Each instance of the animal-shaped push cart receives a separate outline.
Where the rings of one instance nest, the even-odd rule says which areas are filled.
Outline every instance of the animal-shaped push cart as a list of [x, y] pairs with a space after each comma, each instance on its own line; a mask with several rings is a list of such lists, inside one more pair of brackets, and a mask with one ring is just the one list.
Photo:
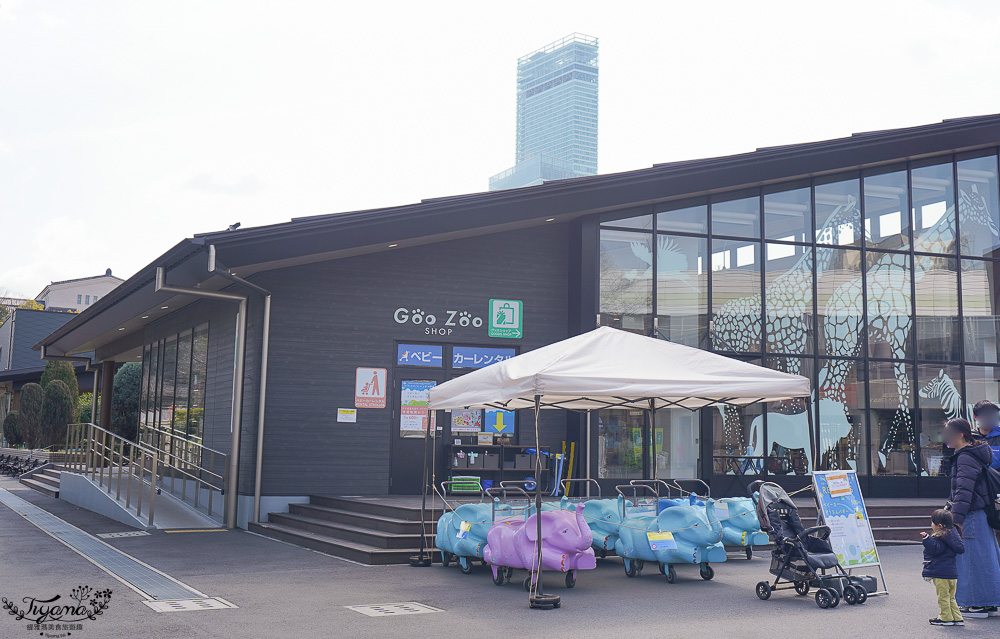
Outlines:
[[[498, 586], [510, 581], [515, 568], [530, 571], [523, 584], [528, 591], [537, 580], [539, 570], [564, 572], [566, 588], [575, 587], [578, 570], [592, 569], [596, 567], [596, 559], [592, 547], [592, 534], [582, 514], [584, 504], [578, 504], [575, 511], [551, 510], [542, 509], [540, 514], [535, 511], [529, 495], [522, 489], [515, 487], [488, 488], [487, 493], [493, 496], [493, 523], [487, 535], [487, 543], [482, 556], [492, 568], [494, 583]], [[507, 491], [524, 496], [523, 518], [513, 515], [515, 509], [507, 500]], [[539, 516], [541, 520], [541, 566], [538, 565], [537, 548]], [[511, 513], [510, 517], [497, 517], [498, 513]]]

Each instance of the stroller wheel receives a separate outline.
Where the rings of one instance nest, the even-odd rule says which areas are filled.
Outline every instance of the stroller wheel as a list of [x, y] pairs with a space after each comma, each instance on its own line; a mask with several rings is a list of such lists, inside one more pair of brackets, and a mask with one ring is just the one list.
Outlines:
[[856, 585], [855, 588], [859, 595], [858, 604], [859, 605], [863, 604], [867, 601], [868, 597], [868, 593], [864, 586], [860, 585]]
[[829, 607], [832, 608], [836, 608], [839, 604], [841, 599], [839, 595], [836, 590], [832, 589], [828, 589], [832, 597], [832, 601]]
[[751, 560], [752, 558], [752, 548], [748, 547], [745, 547], [745, 552], [747, 560]]
[[767, 600], [771, 595], [771, 588], [768, 582], [764, 581], [760, 581], [756, 586], [756, 593], [760, 600]]
[[700, 569], [700, 575], [703, 580], [710, 580], [714, 578], [714, 570], [711, 566], [707, 564], [703, 564]]
[[817, 606], [823, 609], [830, 608], [833, 599], [831, 592], [824, 588], [821, 588], [816, 591], [815, 598]]
[[854, 605], [858, 603], [860, 596], [855, 586], [851, 585], [844, 586], [843, 595], [844, 601], [849, 605]]
[[803, 596], [807, 595], [810, 590], [810, 586], [808, 582], [800, 581], [795, 583], [794, 588], [798, 595]]
[[635, 577], [638, 573], [638, 568], [636, 560], [625, 559], [625, 573], [629, 578]]
[[576, 578], [571, 571], [566, 573], [565, 584], [567, 588], [573, 588], [576, 583]]
[[673, 565], [668, 565], [666, 569], [665, 575], [667, 583], [674, 583], [676, 579], [676, 572]]
[[498, 586], [502, 586], [504, 583], [506, 575], [505, 568], [499, 567], [497, 570], [496, 576], [493, 577], [493, 583]]

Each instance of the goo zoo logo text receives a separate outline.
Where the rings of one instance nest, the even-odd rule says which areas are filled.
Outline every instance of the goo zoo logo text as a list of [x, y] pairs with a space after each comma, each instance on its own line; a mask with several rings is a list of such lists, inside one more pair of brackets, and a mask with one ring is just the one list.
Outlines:
[[393, 314], [394, 321], [398, 324], [405, 324], [410, 323], [420, 326], [424, 326], [424, 335], [451, 335], [455, 328], [473, 327], [478, 328], [483, 326], [483, 319], [467, 311], [461, 310], [446, 310], [440, 316], [426, 312], [419, 308], [411, 309], [400, 307]]

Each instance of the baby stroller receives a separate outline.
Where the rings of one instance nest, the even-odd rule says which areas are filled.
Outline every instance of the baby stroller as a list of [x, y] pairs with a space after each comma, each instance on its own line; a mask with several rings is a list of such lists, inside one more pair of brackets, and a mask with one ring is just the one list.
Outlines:
[[[804, 528], [795, 505], [784, 489], [775, 483], [756, 481], [750, 485], [749, 490], [756, 503], [761, 529], [767, 532], [773, 544], [770, 573], [776, 576], [773, 585], [763, 580], [756, 585], [756, 594], [762, 600], [768, 600], [774, 590], [794, 589], [799, 595], [807, 595], [812, 588], [816, 588], [815, 601], [820, 608], [835, 608], [842, 599], [851, 605], [866, 603], [868, 592], [861, 577], [849, 575], [840, 564], [828, 540], [830, 529], [827, 525]], [[827, 570], [832, 570], [834, 574], [826, 574]]]

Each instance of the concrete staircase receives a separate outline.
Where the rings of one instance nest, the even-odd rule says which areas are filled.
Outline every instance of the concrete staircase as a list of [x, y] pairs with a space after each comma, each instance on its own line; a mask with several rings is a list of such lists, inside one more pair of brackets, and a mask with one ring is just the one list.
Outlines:
[[59, 498], [60, 479], [61, 471], [57, 466], [50, 466], [19, 477], [20, 483], [46, 495], [53, 498]]
[[[361, 498], [312, 495], [308, 504], [289, 504], [289, 513], [269, 513], [267, 523], [249, 523], [249, 531], [368, 565], [404, 564], [419, 551], [421, 526], [419, 506], [394, 504]], [[439, 508], [432, 521], [429, 512], [425, 527], [432, 545], [436, 519], [441, 513]]]

